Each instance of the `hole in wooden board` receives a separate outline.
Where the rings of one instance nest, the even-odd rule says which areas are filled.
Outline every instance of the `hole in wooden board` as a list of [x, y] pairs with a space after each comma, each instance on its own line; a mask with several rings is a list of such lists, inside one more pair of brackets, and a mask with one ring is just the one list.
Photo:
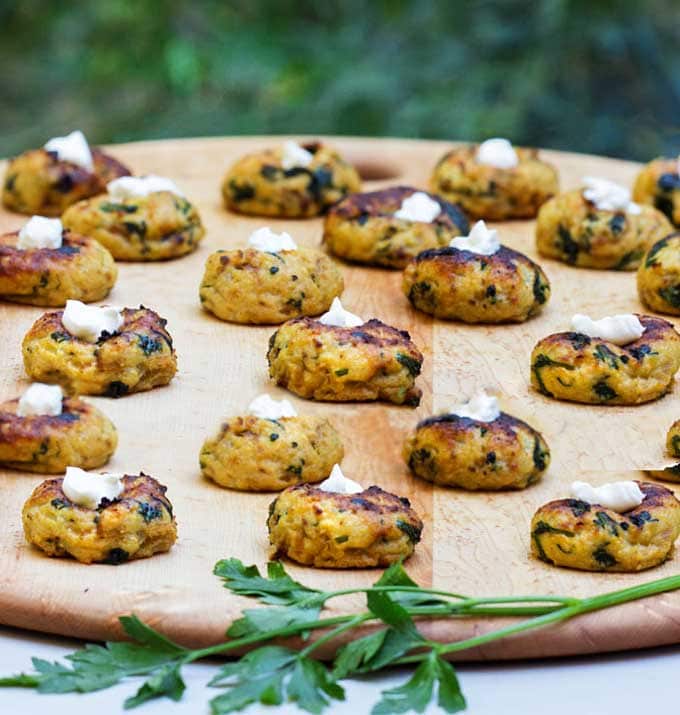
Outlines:
[[362, 181], [377, 181], [398, 179], [402, 174], [401, 168], [396, 164], [392, 163], [386, 159], [365, 157], [354, 161], [350, 160], [359, 173]]

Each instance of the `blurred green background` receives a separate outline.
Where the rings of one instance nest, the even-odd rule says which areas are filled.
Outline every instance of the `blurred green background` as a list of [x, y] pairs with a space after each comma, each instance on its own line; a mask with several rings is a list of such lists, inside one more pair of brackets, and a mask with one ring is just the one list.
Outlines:
[[519, 143], [646, 160], [661, 153], [680, 153], [680, 0], [562, 0], [490, 2], [453, 2], [382, 0], [243, 2], [171, 0], [113, 0], [78, 2], [0, 0], [0, 156], [12, 155], [72, 129], [83, 128], [92, 143], [178, 136], [277, 133], [383, 135], [472, 140], [500, 134]]

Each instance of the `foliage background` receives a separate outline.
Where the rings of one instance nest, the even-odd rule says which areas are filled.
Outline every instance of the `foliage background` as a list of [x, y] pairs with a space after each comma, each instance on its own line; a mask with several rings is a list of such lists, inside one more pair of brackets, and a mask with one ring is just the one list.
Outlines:
[[378, 0], [281, 0], [277, 2], [208, 0], [98, 0], [67, 2], [56, 0], [0, 0], [0, 156], [14, 154], [74, 128], [82, 128], [93, 143], [176, 136], [270, 133], [324, 133], [382, 135], [477, 140], [494, 135], [507, 136], [520, 143], [642, 159], [680, 152], [680, 0], [556, 0], [489, 2]]

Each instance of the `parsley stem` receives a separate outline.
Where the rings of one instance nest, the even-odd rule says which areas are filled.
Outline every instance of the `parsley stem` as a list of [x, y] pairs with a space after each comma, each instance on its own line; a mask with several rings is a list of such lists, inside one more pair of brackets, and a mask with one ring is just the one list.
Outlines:
[[[680, 589], [680, 576], [672, 576], [666, 578], [628, 588], [583, 599], [578, 599], [575, 603], [563, 607], [546, 614], [467, 639], [447, 644], [440, 645], [437, 650], [440, 655], [462, 651], [526, 631], [566, 620], [578, 615], [607, 608], [654, 595], [674, 590]], [[394, 664], [402, 664], [422, 661], [424, 656], [416, 654], [399, 659]]]
[[238, 639], [228, 641], [204, 648], [191, 651], [182, 658], [182, 663], [188, 663], [215, 655], [221, 654], [257, 643], [274, 639], [295, 636], [301, 632], [343, 624], [355, 616], [337, 616], [308, 623], [293, 624], [287, 627], [248, 636]]
[[323, 635], [300, 652], [300, 656], [304, 657], [325, 643], [337, 637], [343, 633], [356, 627], [369, 620], [376, 619], [372, 613], [364, 613], [353, 617], [344, 624], [342, 624]]

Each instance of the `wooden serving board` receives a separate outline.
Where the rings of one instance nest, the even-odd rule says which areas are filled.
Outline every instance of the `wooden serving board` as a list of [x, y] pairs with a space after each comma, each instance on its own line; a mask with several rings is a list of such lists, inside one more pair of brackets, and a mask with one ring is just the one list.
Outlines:
[[[238, 326], [221, 322], [201, 310], [197, 293], [206, 258], [214, 249], [241, 247], [253, 229], [265, 224], [288, 232], [302, 245], [319, 246], [322, 220], [268, 220], [233, 215], [222, 208], [219, 184], [229, 164], [244, 153], [280, 142], [280, 137], [151, 141], [113, 147], [112, 152], [137, 172], [172, 176], [199, 208], [208, 236], [193, 255], [168, 263], [120, 265], [119, 280], [108, 302], [123, 306], [147, 305], [168, 319], [179, 357], [179, 372], [169, 387], [120, 399], [90, 398], [114, 420], [119, 432], [119, 449], [107, 469], [132, 473], [141, 469], [168, 485], [179, 523], [179, 541], [170, 553], [116, 567], [48, 558], [24, 542], [20, 518], [22, 504], [42, 477], [18, 472], [0, 472], [0, 623], [89, 639], [120, 638], [117, 616], [132, 612], [183, 644], [195, 646], [219, 642], [230, 622], [251, 602], [229, 594], [211, 572], [216, 560], [230, 556], [263, 566], [267, 551], [266, 514], [272, 496], [226, 491], [200, 478], [197, 455], [205, 436], [214, 432], [224, 416], [241, 413], [254, 396], [264, 391], [293, 400], [298, 411], [329, 416], [344, 437], [347, 455], [342, 467], [351, 478], [408, 496], [425, 522], [424, 539], [406, 568], [417, 581], [471, 595], [553, 594], [587, 596], [679, 572], [680, 555], [653, 571], [636, 575], [595, 574], [552, 568], [529, 557], [529, 521], [536, 507], [567, 494], [568, 484], [588, 471], [593, 481], [630, 477], [631, 472], [662, 462], [666, 428], [678, 417], [678, 389], [657, 402], [637, 407], [592, 407], [551, 401], [529, 388], [529, 355], [538, 338], [566, 329], [575, 311], [597, 315], [640, 310], [633, 274], [575, 269], [550, 260], [540, 260], [552, 283], [553, 296], [543, 315], [519, 326], [484, 327], [434, 321], [412, 309], [400, 291], [401, 272], [342, 265], [347, 287], [342, 300], [351, 311], [407, 329], [425, 355], [422, 403], [418, 409], [377, 404], [321, 404], [296, 399], [269, 383], [265, 353], [273, 328]], [[400, 456], [402, 441], [418, 420], [466, 398], [483, 386], [501, 393], [503, 408], [542, 431], [552, 450], [553, 464], [540, 484], [517, 493], [472, 493], [434, 487], [410, 476]], [[465, 658], [518, 658], [595, 652], [680, 642], [680, 592], [586, 616], [563, 626], [546, 629], [463, 654]], [[398, 183], [426, 187], [431, 168], [449, 146], [442, 142], [335, 138], [333, 143], [363, 172], [366, 191]], [[0, 400], [16, 396], [28, 385], [21, 361], [20, 341], [42, 309], [0, 304]], [[562, 189], [576, 187], [582, 175], [600, 175], [630, 185], [639, 167], [631, 163], [596, 157], [545, 151], [545, 157], [559, 166]], [[329, 589], [371, 583], [377, 571], [323, 571], [290, 566], [292, 574], [306, 583]], [[452, 641], [499, 626], [499, 620], [432, 621], [423, 627], [433, 637]], [[531, 220], [499, 225], [502, 242], [537, 259]], [[0, 232], [19, 227], [23, 217], [0, 211]], [[331, 603], [339, 611], [360, 606], [359, 599]]]

